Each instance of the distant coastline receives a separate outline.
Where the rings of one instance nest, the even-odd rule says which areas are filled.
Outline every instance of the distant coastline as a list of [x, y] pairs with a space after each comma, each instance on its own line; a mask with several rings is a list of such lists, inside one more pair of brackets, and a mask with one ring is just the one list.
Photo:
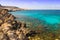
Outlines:
[[11, 12], [14, 11], [18, 11], [23, 10], [25, 9], [13, 6], [4, 6], [0, 5], [0, 10], [3, 9], [7, 9]]

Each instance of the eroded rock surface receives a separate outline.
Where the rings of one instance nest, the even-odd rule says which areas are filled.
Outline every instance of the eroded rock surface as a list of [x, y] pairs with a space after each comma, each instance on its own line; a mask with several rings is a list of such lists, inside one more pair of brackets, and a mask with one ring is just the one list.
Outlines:
[[20, 22], [16, 20], [15, 21], [16, 17], [14, 15], [10, 14], [9, 14], [7, 9], [4, 9], [0, 10], [0, 40], [28, 40], [28, 39], [26, 35], [26, 34], [30, 32], [30, 31], [32, 31], [27, 28], [25, 23]]

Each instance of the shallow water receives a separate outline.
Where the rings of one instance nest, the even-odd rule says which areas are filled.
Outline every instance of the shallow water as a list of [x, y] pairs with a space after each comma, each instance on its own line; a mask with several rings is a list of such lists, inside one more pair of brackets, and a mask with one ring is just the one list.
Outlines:
[[[40, 34], [38, 34], [34, 37], [32, 37], [30, 38], [29, 36], [30, 40], [34, 40], [32, 39], [37, 40], [56, 40], [54, 39], [60, 40], [60, 36], [59, 38], [60, 34], [60, 10], [24, 10], [22, 11], [10, 12], [18, 18], [16, 20], [27, 22], [25, 23], [29, 25], [26, 25], [32, 29], [35, 30], [37, 29], [37, 31], [40, 31]], [[33, 28], [34, 28], [35, 29], [33, 29]]]
[[60, 23], [60, 10], [22, 10], [24, 11], [19, 11], [13, 12], [11, 13], [19, 18], [24, 17], [22, 18], [26, 17], [24, 18], [28, 17], [27, 18], [35, 19], [33, 18], [40, 20], [46, 21], [46, 23], [55, 24], [56, 23]]
[[26, 22], [27, 26], [29, 27], [33, 27], [33, 28], [41, 25], [42, 26], [46, 27], [50, 27], [50, 29], [58, 29], [59, 28], [60, 20], [60, 10], [24, 10], [22, 11], [10, 12], [17, 17], [17, 20], [21, 21]]

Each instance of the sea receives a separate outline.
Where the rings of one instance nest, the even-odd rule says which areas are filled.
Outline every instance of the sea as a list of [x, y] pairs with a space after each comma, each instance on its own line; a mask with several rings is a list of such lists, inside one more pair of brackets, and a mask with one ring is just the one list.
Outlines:
[[[26, 26], [31, 25], [35, 27], [39, 26], [40, 25], [47, 26], [48, 25], [52, 26], [50, 25], [57, 26], [59, 26], [60, 22], [60, 10], [20, 10], [22, 11], [10, 12], [10, 13], [18, 18], [16, 20], [22, 21], [27, 23], [28, 25]], [[54, 27], [56, 28], [58, 27]]]

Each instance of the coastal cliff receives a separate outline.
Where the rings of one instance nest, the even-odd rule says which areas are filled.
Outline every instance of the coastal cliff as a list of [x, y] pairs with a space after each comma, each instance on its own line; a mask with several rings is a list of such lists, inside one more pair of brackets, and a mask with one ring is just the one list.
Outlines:
[[16, 11], [25, 10], [23, 9], [18, 7], [12, 6], [4, 6], [0, 5], [0, 9], [8, 9], [10, 11]]

